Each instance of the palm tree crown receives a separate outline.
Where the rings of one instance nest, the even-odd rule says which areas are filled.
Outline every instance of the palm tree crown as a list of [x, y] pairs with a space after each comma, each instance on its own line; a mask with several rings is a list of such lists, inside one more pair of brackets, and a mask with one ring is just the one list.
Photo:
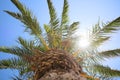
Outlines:
[[[3, 52], [15, 55], [19, 57], [6, 60], [1, 60], [0, 63], [0, 69], [7, 69], [7, 68], [19, 70], [21, 77], [26, 76], [25, 79], [30, 79], [34, 78], [35, 80], [39, 79], [46, 74], [46, 72], [52, 68], [53, 69], [60, 67], [58, 68], [62, 68], [67, 70], [72, 69], [77, 73], [86, 78], [92, 80], [99, 80], [101, 76], [102, 78], [105, 77], [109, 78], [112, 77], [120, 76], [120, 71], [111, 69], [111, 68], [101, 65], [100, 61], [104, 59], [104, 58], [108, 58], [115, 57], [120, 55], [120, 49], [117, 49], [105, 51], [100, 51], [98, 50], [99, 46], [103, 44], [103, 43], [111, 38], [110, 34], [115, 32], [120, 29], [120, 17], [119, 17], [112, 21], [108, 23], [100, 23], [98, 20], [98, 23], [94, 25], [88, 35], [88, 36], [90, 40], [90, 46], [85, 49], [80, 48], [76, 48], [76, 39], [80, 38], [73, 35], [74, 34], [78, 28], [79, 22], [74, 22], [71, 24], [69, 24], [68, 10], [69, 8], [68, 1], [64, 0], [63, 10], [62, 13], [61, 18], [58, 18], [54, 7], [51, 1], [52, 0], [47, 0], [49, 10], [50, 18], [49, 24], [44, 24], [43, 28], [38, 23], [37, 19], [28, 8], [19, 2], [19, 0], [11, 0], [12, 3], [17, 7], [20, 12], [13, 12], [5, 10], [5, 12], [22, 22], [24, 25], [26, 33], [27, 32], [34, 36], [34, 40], [26, 40], [21, 37], [18, 38], [18, 41], [21, 46], [19, 47], [0, 47], [0, 51]], [[39, 73], [44, 73], [42, 74], [36, 75]], [[44, 30], [45, 31], [45, 32], [44, 36], [43, 34]], [[53, 63], [53, 60], [57, 60], [55, 61]], [[61, 61], [65, 62], [67, 63], [61, 63], [63, 62]], [[19, 77], [15, 77], [18, 78], [19, 80]]]

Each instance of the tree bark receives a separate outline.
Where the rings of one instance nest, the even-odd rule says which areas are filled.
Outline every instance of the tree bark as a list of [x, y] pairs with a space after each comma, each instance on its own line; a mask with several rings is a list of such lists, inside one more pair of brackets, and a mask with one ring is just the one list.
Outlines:
[[35, 74], [34, 76], [34, 80], [85, 80], [87, 79], [79, 75], [82, 73], [82, 69], [81, 67], [75, 60], [72, 56], [72, 55], [62, 50], [53, 49], [51, 50], [50, 50], [42, 54], [38, 55], [38, 54], [32, 57], [31, 62], [32, 60], [31, 65], [32, 65], [31, 67]]
[[63, 72], [60, 70], [52, 70], [48, 72], [44, 75], [44, 76], [39, 79], [40, 80], [85, 80], [87, 79], [77, 74], [72, 70], [69, 72]]

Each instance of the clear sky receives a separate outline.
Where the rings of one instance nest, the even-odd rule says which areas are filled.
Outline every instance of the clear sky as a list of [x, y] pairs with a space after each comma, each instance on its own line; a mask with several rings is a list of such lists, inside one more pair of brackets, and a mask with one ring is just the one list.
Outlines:
[[[68, 0], [69, 2], [69, 10], [70, 22], [76, 21], [80, 21], [80, 28], [83, 29], [87, 29], [96, 23], [98, 21], [99, 17], [101, 21], [105, 22], [113, 20], [118, 17], [120, 16], [120, 0]], [[17, 20], [13, 18], [4, 12], [3, 11], [3, 10], [18, 11], [16, 7], [9, 1], [11, 0], [0, 0], [0, 46], [13, 46], [17, 45], [17, 43], [16, 41], [19, 36], [21, 36], [27, 39], [29, 39], [31, 38], [28, 34], [23, 32], [24, 28], [23, 29], [23, 24], [22, 24]], [[33, 14], [35, 14], [39, 21], [41, 26], [43, 26], [44, 23], [48, 23], [49, 21], [49, 17], [47, 4], [46, 0], [19, 0], [32, 10]], [[120, 48], [120, 31], [117, 32], [119, 33], [114, 34], [112, 38], [104, 45], [103, 49], [109, 49]], [[9, 70], [0, 70], [0, 80], [11, 80], [9, 79], [12, 73], [15, 74], [17, 74], [17, 72], [13, 72]], [[108, 62], [104, 63], [110, 65], [111, 67], [115, 69], [119, 69], [120, 71], [120, 59], [119, 57], [112, 60], [108, 60]], [[54, 4], [58, 14], [58, 17], [62, 16], [61, 15], [62, 8], [63, 4], [63, 0], [52, 0]], [[12, 57], [11, 55], [5, 54], [0, 52], [0, 60]]]

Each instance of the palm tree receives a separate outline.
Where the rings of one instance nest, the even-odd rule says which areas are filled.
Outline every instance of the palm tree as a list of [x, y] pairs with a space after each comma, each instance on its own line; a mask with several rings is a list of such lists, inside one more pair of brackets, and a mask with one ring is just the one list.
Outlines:
[[[9, 11], [4, 11], [13, 17], [17, 19], [23, 23], [25, 28], [25, 31], [31, 34], [35, 38], [32, 40], [26, 40], [21, 37], [18, 38], [18, 41], [21, 46], [19, 47], [0, 47], [0, 51], [3, 52], [19, 56], [16, 58], [14, 58], [6, 60], [1, 60], [0, 63], [0, 69], [6, 69], [8, 68], [13, 69], [17, 69], [20, 73], [22, 79], [45, 80], [87, 80], [85, 79], [94, 80], [99, 80], [101, 76], [104, 77], [111, 77], [120, 76], [120, 71], [114, 70], [108, 67], [106, 67], [100, 64], [100, 60], [111, 57], [119, 56], [120, 50], [120, 49], [111, 50], [99, 52], [98, 48], [102, 43], [106, 41], [111, 37], [109, 34], [119, 30], [120, 26], [120, 17], [106, 24], [102, 24], [102, 28], [100, 22], [98, 22], [95, 26], [94, 25], [92, 31], [90, 31], [89, 36], [91, 44], [88, 48], [84, 49], [78, 48], [75, 47], [76, 39], [79, 37], [74, 37], [73, 35], [76, 31], [78, 28], [79, 22], [74, 22], [71, 24], [69, 24], [68, 11], [68, 4], [67, 0], [64, 0], [63, 10], [62, 13], [62, 17], [59, 19], [56, 14], [55, 8], [54, 8], [52, 3], [51, 0], [47, 0], [49, 11], [50, 16], [50, 20], [49, 24], [44, 24], [43, 28], [45, 29], [43, 31], [42, 28], [39, 24], [36, 18], [30, 11], [27, 7], [23, 5], [17, 0], [11, 0], [12, 3], [17, 7], [20, 12], [17, 13]], [[17, 77], [15, 77], [19, 80], [21, 78]], [[47, 34], [42, 34], [45, 32]]]

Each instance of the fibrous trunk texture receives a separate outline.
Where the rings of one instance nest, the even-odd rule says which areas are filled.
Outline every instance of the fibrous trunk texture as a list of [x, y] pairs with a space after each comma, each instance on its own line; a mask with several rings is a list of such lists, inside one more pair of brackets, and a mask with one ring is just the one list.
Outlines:
[[87, 80], [81, 76], [80, 77], [80, 73], [82, 73], [82, 70], [80, 66], [70, 54], [62, 50], [59, 50], [53, 49], [51, 50], [50, 50], [42, 54], [38, 55], [38, 54], [33, 57], [32, 60], [32, 68], [35, 74], [34, 76], [34, 80]]

